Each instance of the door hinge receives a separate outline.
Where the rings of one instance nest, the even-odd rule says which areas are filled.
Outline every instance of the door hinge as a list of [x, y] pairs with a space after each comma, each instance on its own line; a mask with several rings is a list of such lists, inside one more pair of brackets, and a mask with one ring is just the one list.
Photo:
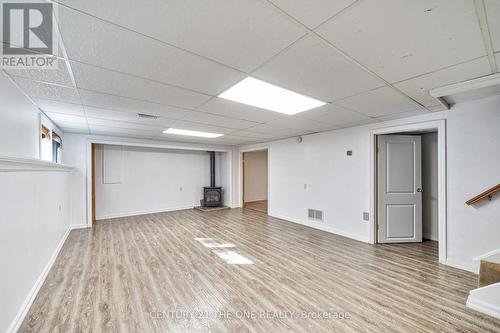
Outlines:
[[378, 232], [380, 228], [380, 225], [378, 223], [376, 227], [377, 229]]
[[378, 145], [376, 148], [376, 152], [379, 153], [379, 150], [380, 152]]

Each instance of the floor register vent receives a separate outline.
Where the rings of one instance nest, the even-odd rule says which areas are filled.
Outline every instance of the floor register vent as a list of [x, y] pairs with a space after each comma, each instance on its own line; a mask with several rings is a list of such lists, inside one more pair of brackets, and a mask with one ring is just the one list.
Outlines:
[[311, 219], [319, 221], [323, 221], [323, 211], [311, 209], [308, 209], [308, 218]]

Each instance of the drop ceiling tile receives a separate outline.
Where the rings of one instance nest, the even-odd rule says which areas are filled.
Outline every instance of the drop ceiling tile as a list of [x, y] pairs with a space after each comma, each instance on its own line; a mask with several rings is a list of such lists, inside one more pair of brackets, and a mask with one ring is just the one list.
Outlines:
[[87, 120], [90, 127], [97, 126], [113, 127], [117, 128], [126, 129], [131, 129], [151, 133], [151, 135], [157, 135], [165, 129], [164, 126], [159, 125], [155, 126], [151, 125], [143, 124], [136, 122], [131, 122], [118, 120], [110, 119], [97, 118], [87, 117]]
[[250, 121], [228, 117], [210, 114], [202, 112], [193, 112], [190, 115], [181, 119], [182, 120], [210, 125], [219, 126], [236, 129], [245, 129], [256, 125], [259, 123]]
[[164, 118], [160, 117], [155, 119], [147, 118], [139, 118], [137, 113], [122, 111], [110, 110], [99, 108], [85, 106], [85, 113], [87, 117], [91, 118], [95, 118], [111, 120], [116, 121], [123, 121], [127, 122], [140, 124], [153, 127], [165, 128], [172, 125], [175, 120], [174, 119]]
[[196, 109], [200, 111], [221, 115], [260, 123], [264, 123], [272, 120], [281, 118], [287, 116], [282, 114], [275, 112], [254, 107], [220, 98], [214, 98]]
[[49, 100], [39, 99], [34, 99], [34, 101], [38, 106], [41, 109], [45, 112], [59, 113], [80, 116], [82, 117], [85, 116], [83, 107], [78, 104], [67, 103]]
[[111, 0], [106, 1], [94, 0], [81, 1], [63, 0], [63, 3], [141, 33], [172, 44], [244, 71], [249, 71], [265, 61], [304, 34], [302, 29], [279, 13], [268, 4], [258, 0], [244, 0], [234, 1], [228, 0], [206, 1], [184, 0], [152, 0], [145, 4], [139, 5], [134, 1]]
[[236, 131], [231, 133], [231, 135], [242, 137], [251, 138], [249, 139], [265, 140], [263, 141], [273, 138], [273, 135], [271, 134], [267, 134], [249, 131], [250, 130], [243, 130], [241, 131]]
[[191, 143], [208, 144], [212, 144], [214, 139], [210, 139], [197, 137], [184, 136], [176, 135], [171, 135], [163, 133], [159, 136], [154, 137], [154, 140], [166, 141], [170, 142]]
[[334, 125], [320, 122], [313, 120], [302, 118], [298, 116], [290, 116], [285, 118], [280, 119], [269, 122], [268, 125], [272, 125], [294, 129], [310, 131], [311, 132], [317, 132], [321, 131], [330, 130], [336, 128]]
[[44, 83], [33, 81], [19, 77], [12, 77], [22, 90], [29, 96], [36, 99], [45, 99], [78, 104], [79, 102], [79, 98], [76, 89], [62, 86]]
[[178, 120], [176, 120], [172, 126], [172, 127], [180, 129], [184, 129], [189, 130], [207, 132], [214, 133], [227, 134], [231, 133], [235, 131], [235, 129], [218, 126], [209, 125], [203, 124], [184, 121]]
[[51, 69], [4, 69], [8, 74], [17, 76], [32, 80], [55, 84], [62, 85], [69, 87], [73, 87], [73, 85], [69, 71], [67, 67], [66, 61], [57, 58], [57, 68]]
[[344, 108], [333, 104], [328, 104], [322, 107], [308, 111], [299, 114], [299, 117], [310, 119], [325, 123], [336, 125], [343, 125], [358, 122], [364, 120], [370, 119], [370, 118], [360, 113], [350, 110]]
[[78, 125], [87, 126], [87, 121], [85, 117], [84, 116], [80, 116], [69, 114], [58, 113], [50, 112], [45, 112], [45, 113], [55, 124], [59, 125], [59, 123], [63, 123], [65, 124], [70, 123], [74, 125], [74, 126]]
[[378, 79], [348, 60], [337, 51], [315, 36], [309, 36], [300, 40], [284, 52], [257, 70], [253, 75], [261, 79], [308, 96], [327, 102], [358, 94], [384, 85], [384, 82]]
[[344, 9], [356, 1], [357, 0], [296, 0], [292, 1], [288, 0], [272, 0], [270, 1], [302, 23], [311, 29], [313, 29], [326, 20], [337, 14]]
[[167, 118], [182, 119], [189, 116], [193, 111], [161, 104], [143, 101], [135, 99], [91, 91], [83, 89], [79, 89], [79, 91], [83, 105], [91, 107], [120, 111], [130, 112], [135, 114], [142, 113], [159, 116]]
[[374, 117], [417, 110], [422, 108], [390, 87], [383, 87], [335, 102], [342, 107], [356, 111], [368, 116]]
[[175, 106], [192, 108], [197, 106], [210, 98], [210, 96], [197, 93], [191, 91], [162, 84], [147, 80], [141, 79], [124, 74], [74, 62], [70, 62], [75, 77], [76, 83], [78, 88], [120, 96]]
[[381, 121], [385, 121], [403, 118], [405, 118], [422, 115], [430, 113], [431, 112], [425, 109], [419, 109], [421, 110], [417, 110], [408, 112], [399, 113], [378, 117], [377, 119]]
[[217, 138], [210, 142], [212, 142], [217, 144], [234, 145], [252, 144], [253, 143], [261, 142], [264, 140], [254, 139], [256, 138], [241, 137], [233, 135], [225, 135], [225, 136]]
[[360, 2], [341, 15], [320, 27], [317, 31], [335, 45], [390, 82], [396, 82], [440, 69], [449, 66], [484, 56], [485, 52], [473, 1], [465, 0], [425, 0], [415, 1], [381, 0]]
[[[159, 120], [152, 119], [146, 120], [138, 118], [138, 113], [144, 113], [152, 115], [156, 115], [168, 120], [180, 120], [203, 124], [226, 127], [236, 129], [244, 129], [255, 125], [258, 123], [249, 121], [216, 115], [191, 110], [169, 107], [165, 107], [156, 104], [150, 105], [138, 101], [137, 106], [132, 100], [132, 105], [126, 101], [123, 101], [113, 96], [97, 94], [85, 91], [82, 96], [88, 116], [97, 115], [106, 115], [106, 117], [116, 117], [116, 119], [124, 119], [128, 121], [134, 121], [158, 123], [166, 123]], [[111, 103], [95, 101], [94, 97], [101, 98], [105, 98], [110, 97]], [[122, 107], [121, 103], [127, 103], [126, 107]], [[91, 106], [96, 104], [100, 105], [99, 107]], [[114, 100], [118, 102], [113, 104]], [[111, 109], [108, 107], [111, 105]]]
[[450, 67], [428, 74], [404, 81], [397, 83], [394, 86], [419, 102], [426, 106], [433, 106], [438, 104], [438, 101], [429, 94], [429, 90], [452, 84], [457, 83], [490, 74], [490, 66], [487, 57], [483, 57], [466, 63]]
[[341, 125], [341, 128], [348, 128], [360, 126], [376, 123], [380, 122], [381, 121], [375, 118], [369, 118], [367, 119], [358, 121]]
[[303, 130], [297, 129], [292, 129], [274, 125], [266, 124], [261, 124], [248, 129], [249, 130], [253, 132], [273, 135], [273, 137], [281, 137], [288, 136], [301, 135], [313, 133], [312, 131]]
[[[139, 34], [100, 20], [94, 17], [82, 14], [64, 7], [59, 9], [60, 25], [69, 59], [166, 83], [213, 95], [219, 94], [244, 78], [245, 74], [222, 65]], [[93, 36], [90, 38], [82, 38], [82, 31], [86, 31], [86, 36]]]
[[90, 134], [88, 127], [74, 127], [70, 124], [67, 125], [61, 126], [60, 125], [61, 130], [65, 133], [79, 134], [83, 134], [87, 135]]
[[112, 127], [97, 125], [90, 125], [90, 129], [91, 135], [103, 135], [110, 136], [123, 137], [143, 139], [151, 139], [155, 136], [148, 131], [123, 128]]
[[[485, 3], [489, 28], [492, 41], [495, 52], [500, 52], [500, 1], [496, 0], [485, 0]], [[498, 66], [498, 59], [497, 64]]]

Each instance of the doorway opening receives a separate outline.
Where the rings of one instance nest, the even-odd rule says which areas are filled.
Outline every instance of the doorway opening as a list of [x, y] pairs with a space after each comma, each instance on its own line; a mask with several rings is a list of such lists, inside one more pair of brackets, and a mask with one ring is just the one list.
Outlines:
[[439, 120], [420, 123], [410, 124], [371, 130], [372, 155], [371, 170], [371, 224], [373, 232], [370, 236], [370, 243], [410, 243], [425, 242], [424, 246], [437, 251], [440, 263], [446, 263], [446, 148], [445, 120]]
[[[377, 216], [378, 224], [377, 243], [395, 243], [438, 242], [438, 158], [437, 131], [430, 130], [407, 133], [394, 133], [377, 136], [377, 145], [378, 149], [377, 158]], [[433, 244], [429, 247], [437, 249], [437, 244]]]
[[268, 149], [264, 150], [260, 150], [244, 152], [242, 154], [243, 187], [242, 196], [243, 208], [255, 210], [267, 214], [268, 212]]

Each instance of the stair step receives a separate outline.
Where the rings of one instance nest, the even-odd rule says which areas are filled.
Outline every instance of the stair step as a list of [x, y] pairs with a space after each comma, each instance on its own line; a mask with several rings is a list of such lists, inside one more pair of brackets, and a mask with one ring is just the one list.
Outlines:
[[495, 283], [481, 288], [475, 289], [470, 291], [466, 306], [474, 310], [478, 311], [496, 318], [500, 320], [500, 283]]
[[480, 267], [478, 285], [479, 288], [500, 282], [500, 254], [481, 260]]

